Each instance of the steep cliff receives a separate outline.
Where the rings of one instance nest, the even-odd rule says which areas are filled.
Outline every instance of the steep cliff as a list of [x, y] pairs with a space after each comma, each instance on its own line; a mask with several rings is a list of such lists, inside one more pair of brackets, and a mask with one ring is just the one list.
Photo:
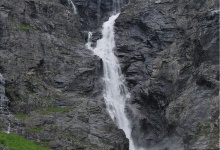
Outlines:
[[[85, 48], [84, 26], [81, 26], [79, 15], [74, 15], [70, 7], [57, 0], [46, 1], [44, 0], [0, 0], [0, 9], [0, 71], [6, 80], [5, 89], [6, 87], [6, 95], [10, 101], [9, 108], [12, 115], [1, 115], [0, 120], [0, 126], [1, 130], [7, 130], [9, 122], [11, 126], [11, 131], [19, 134], [29, 139], [33, 139], [40, 144], [59, 150], [76, 149], [99, 149], [103, 148], [112, 149], [128, 149], [128, 141], [122, 131], [118, 129], [109, 116], [106, 110], [102, 94], [102, 69], [100, 59], [93, 55], [91, 51]], [[83, 16], [85, 20], [87, 16]]]
[[[0, 115], [0, 130], [7, 130], [10, 122], [11, 131], [34, 141], [40, 145], [56, 150], [73, 150], [77, 149], [96, 150], [106, 149], [117, 150], [128, 150], [128, 142], [122, 130], [117, 129], [117, 127], [108, 115], [102, 93], [103, 83], [102, 79], [103, 73], [101, 60], [85, 47], [88, 31], [95, 31], [93, 42], [100, 38], [100, 26], [110, 15], [112, 8], [112, 0], [72, 0], [77, 8], [78, 13], [74, 14], [67, 0], [0, 0], [0, 73], [5, 79], [5, 93], [0, 89], [0, 96], [4, 94], [10, 102], [8, 106], [10, 115], [7, 114], [6, 105]], [[219, 133], [219, 113], [218, 108], [219, 96], [219, 0], [134, 0], [130, 1], [122, 0], [124, 7], [116, 23], [116, 46], [115, 53], [120, 61], [122, 71], [126, 78], [126, 83], [131, 94], [131, 97], [127, 106], [127, 112], [132, 124], [132, 135], [136, 145], [147, 149], [162, 150], [218, 149]]]
[[219, 3], [215, 0], [169, 0], [153, 1], [137, 0], [124, 9], [116, 24], [117, 36], [117, 47], [116, 52], [121, 62], [122, 68], [132, 95], [131, 103], [128, 107], [129, 114], [133, 124], [133, 136], [137, 144], [150, 149], [169, 149], [173, 150], [188, 149], [219, 149], [218, 143], [219, 127], [218, 120], [219, 114], [218, 110], [219, 96], [219, 12]]

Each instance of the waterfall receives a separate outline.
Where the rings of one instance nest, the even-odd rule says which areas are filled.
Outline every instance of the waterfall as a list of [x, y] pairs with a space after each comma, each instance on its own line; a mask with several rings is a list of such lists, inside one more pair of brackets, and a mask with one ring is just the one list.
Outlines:
[[8, 126], [6, 133], [9, 134], [10, 134], [11, 126], [10, 122], [9, 121]]
[[116, 13], [120, 12], [122, 7], [122, 3], [121, 0], [113, 0], [113, 12]]
[[97, 45], [93, 49], [91, 40], [92, 36], [91, 32], [88, 33], [88, 40], [86, 46], [89, 49], [93, 51], [95, 55], [99, 56], [102, 60], [103, 61], [104, 77], [103, 77], [105, 85], [104, 86], [104, 97], [109, 115], [114, 121], [117, 124], [118, 128], [122, 129], [125, 132], [126, 136], [129, 140], [129, 149], [132, 150], [137, 150], [134, 145], [133, 140], [131, 136], [131, 128], [130, 123], [126, 115], [125, 109], [126, 105], [126, 101], [130, 96], [129, 92], [124, 84], [124, 77], [122, 74], [120, 66], [116, 56], [114, 55], [114, 51], [113, 51], [115, 47], [114, 27], [115, 21], [118, 17], [119, 15], [119, 11], [121, 7], [121, 4], [119, 0], [113, 2], [113, 10], [114, 14], [110, 17], [108, 21], [104, 22], [102, 30], [102, 38], [97, 41]]
[[91, 45], [92, 45], [92, 40], [91, 42], [93, 32], [92, 34], [92, 32], [88, 32], [88, 38], [87, 42], [86, 47], [91, 50], [93, 49]]
[[74, 14], [77, 14], [77, 9], [75, 5], [72, 0], [68, 0], [69, 7], [70, 6], [73, 10]]

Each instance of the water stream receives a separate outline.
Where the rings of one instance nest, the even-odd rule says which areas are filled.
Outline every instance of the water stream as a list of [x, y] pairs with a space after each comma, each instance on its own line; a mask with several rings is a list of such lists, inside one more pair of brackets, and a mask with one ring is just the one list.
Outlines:
[[114, 14], [110, 17], [108, 21], [104, 22], [102, 30], [102, 38], [97, 41], [97, 45], [93, 49], [91, 40], [92, 36], [92, 34], [93, 33], [89, 32], [88, 37], [88, 41], [86, 45], [87, 48], [93, 51], [95, 55], [99, 56], [102, 60], [103, 61], [104, 77], [103, 77], [105, 85], [104, 86], [104, 96], [108, 112], [111, 117], [115, 122], [117, 124], [118, 128], [122, 129], [125, 133], [127, 138], [129, 139], [129, 149], [132, 150], [136, 150], [131, 135], [131, 127], [125, 111], [126, 103], [127, 99], [129, 99], [130, 95], [125, 85], [124, 84], [124, 77], [122, 74], [120, 66], [116, 56], [114, 54], [115, 43], [114, 28], [115, 20], [118, 18], [119, 14], [118, 12], [120, 7], [120, 3], [114, 2], [113, 4], [114, 10]]
[[11, 123], [9, 121], [7, 131], [4, 133], [10, 134], [11, 127]]
[[75, 5], [72, 0], [68, 0], [69, 7], [70, 6], [73, 10], [74, 14], [77, 14], [77, 9]]

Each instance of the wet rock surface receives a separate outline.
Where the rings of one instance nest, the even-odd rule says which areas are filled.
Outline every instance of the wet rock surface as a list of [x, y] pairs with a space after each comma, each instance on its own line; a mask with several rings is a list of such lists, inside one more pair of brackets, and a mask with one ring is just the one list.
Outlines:
[[136, 0], [124, 9], [116, 23], [116, 30], [117, 35], [116, 39], [117, 45], [116, 53], [120, 61], [129, 88], [132, 96], [128, 108], [128, 112], [133, 124], [133, 137], [137, 144], [148, 149], [159, 149], [163, 150], [168, 149], [172, 150], [177, 149], [219, 149], [218, 143], [219, 127], [218, 121], [219, 83], [219, 26], [218, 1], [214, 0], [206, 1], [170, 0], [152, 1]]

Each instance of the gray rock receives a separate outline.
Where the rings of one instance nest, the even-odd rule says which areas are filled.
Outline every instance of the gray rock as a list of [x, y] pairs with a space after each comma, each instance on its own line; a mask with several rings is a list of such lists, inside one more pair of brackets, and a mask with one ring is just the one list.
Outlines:
[[0, 114], [9, 114], [8, 108], [8, 104], [9, 102], [6, 96], [5, 95], [5, 78], [3, 77], [1, 73], [0, 74]]
[[9, 150], [9, 149], [5, 147], [0, 145], [0, 149], [3, 150]]
[[[6, 95], [10, 101], [9, 110], [19, 118], [8, 115], [0, 115], [0, 130], [6, 130], [9, 122], [11, 125], [11, 131], [38, 142], [46, 143], [55, 150], [80, 149], [103, 149], [128, 150], [128, 142], [122, 130], [118, 129], [107, 113], [102, 93], [102, 61], [85, 48], [88, 31], [94, 31], [93, 43], [100, 38], [101, 23], [107, 19], [112, 8], [112, 1], [104, 0], [100, 3], [96, 0], [73, 0], [78, 10], [78, 15], [73, 14], [66, 0], [52, 0], [48, 1], [40, 0], [0, 0], [0, 72], [6, 79], [5, 86], [0, 82], [1, 93]], [[131, 98], [127, 108], [128, 115], [132, 123], [132, 135], [137, 146], [143, 147], [147, 149], [165, 150], [182, 149], [218, 149], [218, 123], [219, 59], [218, 55], [219, 41], [219, 27], [218, 0], [212, 0], [163, 0], [159, 1], [151, 0], [133, 0], [124, 7], [116, 23], [116, 40], [117, 48], [115, 52], [119, 59], [126, 78], [126, 83], [131, 93]], [[129, 2], [124, 0], [124, 5]]]
[[[80, 20], [88, 20], [94, 25], [90, 28], [100, 28], [95, 25], [97, 20], [92, 20], [90, 15], [96, 15], [94, 11], [96, 1], [87, 2], [79, 1], [74, 1], [79, 11], [79, 15], [73, 14], [70, 7], [64, 1], [54, 0], [49, 1], [39, 0], [23, 0], [19, 1], [13, 0], [0, 0], [0, 71], [6, 79], [5, 89], [6, 95], [10, 101], [10, 111], [18, 118], [10, 117], [6, 119], [4, 115], [0, 115], [0, 120], [4, 120], [4, 124], [0, 126], [1, 130], [6, 130], [8, 121], [12, 126], [11, 131], [38, 142], [47, 143], [55, 150], [80, 149], [101, 149], [105, 148], [120, 149], [128, 149], [128, 141], [123, 132], [118, 129], [105, 110], [105, 105], [102, 93], [102, 65], [100, 59], [93, 55], [91, 51], [85, 48], [86, 41], [82, 31], [89, 28], [89, 24], [82, 25]], [[90, 134], [97, 140], [90, 139]], [[106, 1], [104, 5], [111, 6]], [[109, 8], [104, 14], [108, 14]], [[91, 102], [97, 106], [91, 105]]]
[[55, 148], [59, 147], [59, 142], [57, 141], [51, 141], [50, 140], [49, 145], [51, 148]]
[[218, 129], [217, 118], [218, 108], [217, 106], [219, 77], [218, 64], [219, 58], [218, 53], [219, 39], [218, 20], [219, 14], [211, 13], [211, 10], [218, 10], [218, 1], [192, 1], [188, 0], [162, 1], [149, 1], [137, 0], [128, 5], [121, 14], [116, 22], [116, 37], [117, 47], [116, 54], [120, 61], [129, 88], [132, 96], [128, 109], [129, 116], [133, 125], [133, 135], [135, 143], [139, 146], [149, 149], [218, 149], [217, 143]]

